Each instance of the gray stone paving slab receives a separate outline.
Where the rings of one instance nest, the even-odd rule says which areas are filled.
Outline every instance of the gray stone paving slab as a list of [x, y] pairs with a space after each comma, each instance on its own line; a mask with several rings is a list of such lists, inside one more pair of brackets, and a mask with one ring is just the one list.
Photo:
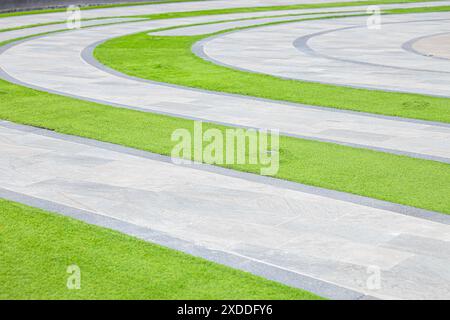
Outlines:
[[[230, 95], [218, 94], [122, 77], [100, 69], [84, 54], [86, 49], [105, 39], [140, 31], [190, 23], [213, 21], [214, 17], [196, 17], [190, 18], [141, 22], [92, 28], [49, 35], [17, 44], [6, 49], [0, 56], [0, 65], [12, 81], [17, 81], [22, 84], [56, 93], [78, 97], [98, 102], [152, 112], [164, 113], [188, 118], [248, 127], [279, 129], [282, 133], [299, 137], [327, 141], [446, 162], [450, 160], [450, 127], [431, 123], [398, 120], [394, 118], [374, 117], [369, 115], [347, 112], [336, 112], [331, 109], [310, 107]], [[35, 60], [39, 59], [40, 63], [36, 65]]]
[[[368, 29], [366, 23], [367, 17], [358, 17], [301, 22], [257, 28], [220, 35], [202, 43], [203, 53], [209, 60], [228, 66], [255, 72], [265, 73], [287, 78], [367, 88], [446, 96], [450, 96], [450, 69], [448, 61], [418, 55], [404, 49], [402, 45], [412, 38], [443, 32], [450, 32], [450, 12], [383, 16], [381, 29]], [[267, 39], [270, 39], [271, 47], [267, 47]]]
[[[112, 145], [53, 133], [38, 129], [32, 130], [2, 122], [0, 126], [0, 194], [6, 198], [74, 214], [91, 223], [98, 223], [102, 218], [84, 218], [86, 212], [113, 220], [122, 232], [136, 233], [134, 225], [139, 227], [139, 236], [199, 255], [293, 285], [306, 287], [336, 298], [354, 298], [366, 296], [389, 299], [417, 298], [421, 299], [450, 298], [450, 274], [446, 270], [450, 257], [447, 249], [450, 240], [450, 218], [443, 223], [338, 199], [286, 187], [288, 182], [272, 183], [273, 179], [256, 176], [257, 180], [248, 179], [252, 174], [238, 173], [234, 176], [212, 171], [204, 170], [206, 166], [177, 166], [161, 156], [138, 151], [148, 156], [134, 155], [121, 146], [111, 151]], [[381, 276], [381, 288], [374, 290], [367, 288], [368, 268], [378, 268]]]

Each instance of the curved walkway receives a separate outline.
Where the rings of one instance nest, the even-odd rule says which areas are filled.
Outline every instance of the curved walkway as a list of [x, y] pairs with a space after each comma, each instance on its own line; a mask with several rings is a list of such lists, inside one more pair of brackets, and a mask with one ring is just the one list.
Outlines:
[[[246, 30], [220, 35], [202, 43], [203, 56], [212, 61], [232, 67], [294, 79], [350, 86], [443, 96], [450, 97], [450, 66], [447, 61], [414, 54], [406, 50], [402, 45], [412, 39], [438, 33], [450, 32], [450, 12], [413, 14], [382, 17], [381, 29], [367, 30], [366, 17], [356, 17], [293, 23]], [[270, 45], [266, 42], [270, 38]]]
[[[0, 196], [84, 219], [90, 223], [101, 224], [163, 244], [333, 298], [361, 298], [365, 297], [431, 299], [450, 298], [449, 248], [450, 234], [450, 216], [304, 185], [208, 166], [186, 167], [174, 165], [165, 157], [109, 144], [54, 133], [0, 121], [0, 159]], [[392, 119], [306, 106], [278, 103], [236, 96], [217, 94], [127, 78], [108, 70], [102, 70], [88, 55], [95, 44], [105, 39], [134, 32], [190, 23], [212, 21], [218, 17], [198, 17], [185, 19], [137, 22], [52, 34], [11, 45], [0, 56], [0, 66], [11, 81], [53, 92], [117, 106], [245, 126], [279, 128], [286, 133], [380, 149], [448, 162], [450, 129], [448, 125]], [[367, 284], [372, 274], [380, 274], [380, 287], [372, 288]]]
[[[90, 58], [88, 49], [107, 39], [136, 32], [172, 26], [212, 21], [215, 17], [202, 17], [138, 22], [85, 29], [49, 35], [29, 40], [3, 48], [3, 52], [0, 56], [0, 66], [5, 73], [3, 76], [12, 81], [34, 88], [102, 103], [151, 112], [163, 113], [187, 118], [247, 127], [277, 129], [284, 134], [298, 137], [332, 142], [445, 162], [450, 162], [450, 126], [445, 124], [436, 124], [418, 121], [397, 119], [293, 104], [202, 91], [137, 80], [109, 72]], [[35, 64], [37, 58], [41, 63]]]

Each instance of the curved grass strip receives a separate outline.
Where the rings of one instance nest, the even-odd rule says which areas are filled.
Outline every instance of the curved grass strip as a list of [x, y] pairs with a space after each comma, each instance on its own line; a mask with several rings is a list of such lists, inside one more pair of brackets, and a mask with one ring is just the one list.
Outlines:
[[[0, 299], [296, 299], [307, 300], [320, 298], [312, 293], [293, 288], [240, 271], [150, 243], [107, 229], [91, 225], [66, 217], [0, 199], [0, 243], [2, 243], [0, 265], [0, 282], [2, 286], [0, 293]], [[76, 264], [81, 270], [81, 288], [77, 290], [68, 290], [66, 285], [69, 275], [66, 271], [71, 264]]]
[[[301, 183], [365, 196], [397, 203], [450, 214], [450, 165], [443, 163], [406, 157], [363, 149], [353, 148], [336, 144], [305, 140], [281, 136], [280, 141], [280, 170], [275, 177]], [[0, 84], [0, 119], [43, 128], [59, 132], [122, 145], [169, 156], [175, 143], [171, 141], [171, 134], [176, 129], [185, 128], [193, 132], [193, 121], [184, 119], [97, 104], [38, 91], [12, 84], [2, 80]], [[237, 170], [259, 174], [261, 168], [256, 165], [233, 165], [228, 167]], [[214, 128], [225, 130], [225, 126], [204, 123], [204, 129]]]
[[[192, 36], [149, 36], [146, 32], [126, 36], [110, 40], [97, 47], [94, 53], [96, 58], [107, 66], [129, 75], [151, 80], [210, 90], [306, 104], [408, 118], [450, 123], [450, 99], [416, 94], [389, 92], [375, 90], [361, 89], [303, 81], [282, 79], [274, 76], [242, 71], [220, 66], [204, 60], [192, 53], [191, 48], [195, 43], [212, 35]], [[439, 11], [449, 11], [449, 6], [434, 8]], [[400, 13], [408, 13], [409, 8]], [[429, 11], [433, 8], [424, 9]]]

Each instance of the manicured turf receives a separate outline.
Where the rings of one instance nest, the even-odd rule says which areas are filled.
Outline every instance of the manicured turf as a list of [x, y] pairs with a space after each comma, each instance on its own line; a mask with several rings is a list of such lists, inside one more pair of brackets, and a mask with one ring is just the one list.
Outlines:
[[213, 64], [194, 55], [191, 50], [192, 44], [208, 36], [150, 36], [145, 32], [109, 40], [95, 49], [95, 57], [106, 65], [129, 75], [158, 81], [211, 90], [294, 102], [299, 103], [387, 115], [450, 123], [450, 99], [413, 94], [398, 93], [359, 89], [301, 81], [281, 79], [273, 76], [241, 71]]
[[[276, 177], [307, 184], [338, 190], [442, 212], [450, 214], [450, 165], [442, 163], [411, 158], [361, 149], [357, 149], [334, 144], [303, 140], [289, 137], [280, 137], [280, 170]], [[162, 154], [169, 155], [175, 143], [170, 140], [172, 132], [179, 128], [193, 129], [193, 121], [166, 116], [106, 106], [41, 92], [0, 81], [0, 119], [51, 129], [58, 132], [86, 137], [101, 141], [105, 141]], [[258, 173], [260, 168], [255, 165], [235, 165], [230, 167], [234, 169]], [[224, 130], [223, 126], [205, 124], [205, 129], [214, 127]]]
[[[240, 271], [127, 236], [117, 232], [91, 225], [66, 217], [0, 199], [0, 299], [319, 299], [317, 296], [302, 290], [292, 288]], [[66, 285], [68, 277], [67, 268], [74, 263], [81, 271], [81, 290], [69, 290]]]

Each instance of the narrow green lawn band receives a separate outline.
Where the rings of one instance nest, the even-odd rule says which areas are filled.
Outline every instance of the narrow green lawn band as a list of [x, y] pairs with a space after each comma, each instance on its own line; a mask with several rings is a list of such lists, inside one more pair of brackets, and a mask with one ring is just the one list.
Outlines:
[[[73, 219], [12, 202], [0, 199], [0, 241], [2, 245], [0, 253], [0, 299], [303, 299], [321, 299], [317, 296], [303, 290], [293, 288], [240, 271], [150, 243], [107, 229], [87, 224]], [[81, 286], [79, 290], [69, 290], [66, 285], [68, 277], [67, 267], [74, 264], [81, 270]]]
[[[196, 36], [149, 36], [147, 32], [124, 36], [107, 41], [96, 48], [94, 52], [96, 58], [107, 66], [129, 75], [151, 80], [208, 90], [238, 94], [297, 103], [358, 111], [391, 116], [441, 122], [450, 123], [450, 99], [423, 95], [353, 88], [303, 81], [282, 79], [274, 76], [248, 72], [233, 69], [211, 63], [198, 57], [191, 51], [191, 47], [197, 42], [213, 35], [229, 31], [229, 30], [213, 34]], [[443, 7], [404, 9], [394, 12], [405, 14], [411, 12], [431, 12], [450, 11], [450, 6]]]

